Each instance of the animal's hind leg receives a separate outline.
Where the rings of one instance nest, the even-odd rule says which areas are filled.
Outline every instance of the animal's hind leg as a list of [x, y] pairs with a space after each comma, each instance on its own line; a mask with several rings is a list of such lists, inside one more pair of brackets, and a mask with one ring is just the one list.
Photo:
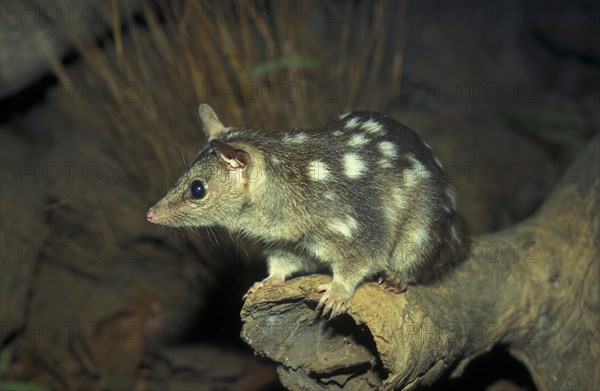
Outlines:
[[407, 291], [407, 284], [404, 279], [397, 274], [392, 272], [384, 272], [378, 276], [378, 283], [384, 287], [387, 290], [393, 293], [401, 293]]

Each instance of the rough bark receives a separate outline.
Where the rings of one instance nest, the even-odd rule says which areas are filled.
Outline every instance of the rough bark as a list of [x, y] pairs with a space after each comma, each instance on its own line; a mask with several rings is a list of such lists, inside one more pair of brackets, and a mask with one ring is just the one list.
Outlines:
[[391, 294], [374, 283], [364, 283], [356, 292], [348, 314], [332, 321], [316, 320], [314, 310], [319, 297], [314, 288], [328, 280], [328, 276], [305, 276], [290, 281], [282, 286], [266, 288], [247, 298], [241, 315], [244, 323], [242, 336], [257, 352], [276, 361], [281, 381], [289, 389], [408, 389], [432, 383], [448, 370], [457, 376], [473, 358], [499, 344], [504, 345], [512, 355], [524, 363], [539, 389], [597, 389], [600, 385], [600, 302], [599, 209], [600, 179], [598, 174], [600, 141], [597, 137], [585, 152], [569, 169], [553, 193], [534, 216], [506, 230], [476, 237], [468, 259], [440, 282], [432, 285], [413, 286], [404, 294]]

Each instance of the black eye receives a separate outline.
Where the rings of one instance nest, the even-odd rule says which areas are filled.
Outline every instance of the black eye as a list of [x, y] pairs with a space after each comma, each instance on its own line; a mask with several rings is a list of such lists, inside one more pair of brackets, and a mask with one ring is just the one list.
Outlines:
[[199, 180], [196, 180], [191, 183], [191, 187], [190, 188], [192, 197], [196, 199], [200, 199], [204, 197], [206, 194], [206, 188], [203, 182]]

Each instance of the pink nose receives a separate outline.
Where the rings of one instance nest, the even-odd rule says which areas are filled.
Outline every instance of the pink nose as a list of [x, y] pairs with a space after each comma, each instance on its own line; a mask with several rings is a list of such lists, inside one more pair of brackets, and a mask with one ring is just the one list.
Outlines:
[[154, 211], [151, 207], [147, 212], [146, 214], [146, 218], [148, 222], [153, 223], [153, 219], [154, 217], [153, 215]]

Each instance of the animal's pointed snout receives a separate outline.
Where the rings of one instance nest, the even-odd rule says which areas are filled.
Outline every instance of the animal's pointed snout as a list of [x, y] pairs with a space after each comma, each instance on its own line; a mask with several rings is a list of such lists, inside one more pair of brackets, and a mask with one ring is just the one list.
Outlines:
[[154, 210], [155, 209], [151, 208], [147, 211], [146, 216], [147, 222], [154, 223], [153, 218], [154, 220]]

